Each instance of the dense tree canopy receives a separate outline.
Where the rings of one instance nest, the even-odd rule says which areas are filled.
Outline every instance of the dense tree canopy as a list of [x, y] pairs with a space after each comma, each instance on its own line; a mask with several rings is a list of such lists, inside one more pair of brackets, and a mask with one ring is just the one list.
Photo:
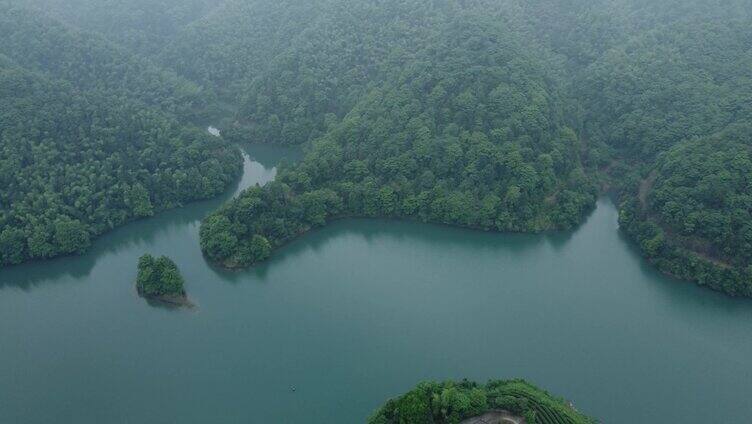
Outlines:
[[209, 257], [233, 265], [246, 265], [261, 257], [249, 254], [249, 243], [260, 236], [276, 247], [291, 237], [338, 216], [378, 216], [401, 217], [487, 229], [514, 231], [539, 231], [574, 227], [594, 204], [595, 192], [580, 163], [581, 144], [574, 132], [565, 126], [557, 104], [558, 88], [538, 69], [540, 62], [522, 50], [519, 40], [498, 24], [468, 11], [463, 20], [436, 27], [437, 34], [431, 46], [415, 54], [408, 67], [391, 71], [388, 82], [369, 91], [341, 122], [331, 124], [327, 133], [315, 141], [301, 164], [280, 174], [278, 181], [265, 189], [252, 189], [208, 219], [202, 229], [202, 246]]
[[710, 137], [682, 142], [662, 157], [658, 163], [658, 176], [648, 198], [648, 205], [651, 211], [655, 211], [658, 219], [679, 236], [696, 237], [710, 243], [702, 251], [720, 260], [739, 261], [739, 265], [752, 262], [752, 125], [734, 126]]
[[25, 69], [42, 73], [54, 80], [64, 80], [78, 90], [91, 91], [138, 101], [149, 107], [156, 108], [184, 119], [192, 119], [205, 108], [206, 99], [198, 85], [178, 77], [172, 72], [161, 69], [148, 60], [133, 54], [95, 34], [79, 31], [31, 10], [10, 5], [0, 0], [0, 52]]
[[[285, 143], [312, 142], [305, 161], [284, 173], [267, 191], [252, 190], [204, 222], [204, 251], [212, 258], [235, 266], [254, 262], [247, 253], [250, 240], [261, 236], [273, 246], [338, 216], [394, 216], [497, 230], [536, 231], [574, 226], [593, 203], [592, 176], [607, 176], [621, 195], [623, 227], [638, 240], [646, 255], [666, 271], [735, 294], [752, 292], [745, 228], [749, 222], [745, 202], [744, 143], [738, 140], [752, 117], [752, 24], [749, 0], [720, 3], [702, 0], [654, 2], [639, 0], [564, 1], [495, 0], [464, 2], [334, 1], [317, 3], [319, 14], [246, 87], [246, 95], [229, 134], [243, 138]], [[730, 180], [716, 173], [731, 162], [737, 173]], [[700, 196], [709, 190], [717, 190], [712, 200]]]
[[451, 3], [417, 0], [408, 2], [389, 1], [387, 5], [370, 2], [322, 2], [314, 24], [310, 24], [295, 37], [284, 51], [276, 55], [268, 67], [244, 89], [245, 97], [239, 111], [236, 129], [246, 137], [276, 143], [297, 144], [317, 138], [327, 131], [327, 123], [340, 118], [350, 111], [369, 86], [374, 86], [382, 82], [386, 74], [405, 62], [406, 57], [433, 42], [439, 28], [452, 12]]
[[221, 4], [222, 0], [131, 0], [127, 1], [113, 0], [15, 0], [19, 3], [33, 7], [65, 23], [88, 31], [100, 33], [109, 39], [137, 52], [149, 55], [155, 55], [186, 26], [206, 16]]
[[752, 296], [752, 192], [752, 127], [746, 124], [732, 126], [722, 132], [706, 137], [681, 142], [660, 157], [656, 168], [641, 184], [637, 198], [627, 197], [622, 206], [621, 221], [626, 230], [636, 238], [651, 260], [664, 271], [682, 278], [694, 279], [703, 284], [732, 294]]
[[712, 134], [741, 119], [752, 119], [752, 105], [749, 101], [752, 90], [752, 81], [747, 70], [752, 66], [752, 29], [747, 21], [732, 20], [724, 22], [692, 22], [667, 25], [634, 38], [624, 45], [610, 50], [588, 68], [582, 81], [581, 89], [588, 112], [585, 118], [590, 136], [596, 140], [626, 151], [635, 158], [651, 159], [680, 141]]
[[110, 51], [106, 42], [65, 28], [31, 12], [0, 4], [0, 31], [3, 41], [0, 45], [0, 207], [0, 265], [15, 264], [28, 260], [84, 252], [93, 237], [131, 220], [191, 201], [216, 195], [223, 191], [240, 171], [240, 155], [230, 146], [200, 131], [184, 127], [176, 118], [182, 108], [166, 106], [182, 99], [179, 80], [117, 49]]
[[33, 258], [47, 258], [61, 254], [80, 253], [88, 247], [90, 238], [131, 220], [193, 200], [210, 197], [223, 191], [238, 173], [239, 162], [236, 151], [198, 131], [184, 129], [170, 119], [120, 99], [78, 92], [65, 83], [53, 82], [17, 67], [0, 65], [0, 152], [0, 179], [3, 189], [0, 193], [0, 264], [12, 264]]
[[[600, 143], [614, 150], [613, 158], [628, 164], [627, 175], [620, 186], [622, 203], [621, 222], [626, 231], [636, 239], [648, 258], [666, 272], [733, 294], [752, 295], [752, 273], [747, 228], [751, 222], [747, 195], [749, 191], [749, 124], [752, 120], [752, 29], [749, 10], [740, 10], [732, 3], [706, 15], [699, 14], [697, 9], [689, 8], [683, 17], [648, 30], [609, 50], [584, 70], [577, 90], [586, 106], [584, 132], [592, 143]], [[722, 19], [710, 17], [719, 11], [739, 13]]]
[[185, 296], [184, 281], [176, 265], [172, 260], [165, 256], [155, 258], [149, 254], [145, 254], [139, 258], [137, 279], [136, 284], [138, 292], [143, 296], [154, 298], [180, 297]]
[[[447, 0], [174, 0], [122, 2], [91, 0], [0, 0], [0, 52], [7, 62], [91, 103], [111, 99], [111, 109], [145, 106], [143, 113], [184, 134], [175, 122], [203, 122], [212, 115], [226, 140], [308, 145], [306, 159], [280, 173], [278, 181], [264, 188], [254, 188], [207, 219], [202, 228], [202, 248], [210, 258], [229, 265], [247, 265], [267, 258], [274, 248], [313, 227], [344, 216], [388, 216], [495, 230], [532, 231], [572, 228], [594, 204], [594, 186], [613, 187], [619, 194], [622, 227], [637, 241], [647, 257], [665, 271], [732, 293], [752, 293], [746, 198], [746, 127], [752, 120], [752, 2], [748, 0], [472, 0], [460, 2]], [[128, 181], [126, 218], [106, 218], [113, 225], [180, 201], [156, 201], [154, 185], [142, 178]], [[81, 224], [97, 235], [90, 220], [69, 212], [59, 232], [80, 233], [79, 242], [85, 244]], [[0, 239], [7, 246], [31, 237], [28, 225], [14, 224]], [[14, 173], [17, 161], [10, 155], [3, 159], [0, 179]], [[182, 144], [194, 136], [158, 134]], [[4, 192], [3, 202], [19, 202]], [[58, 246], [61, 253], [74, 246]]]
[[465, 419], [479, 416], [488, 411], [503, 410], [525, 419], [527, 424], [556, 424], [560, 423], [581, 424], [595, 423], [592, 419], [581, 414], [562, 399], [558, 399], [522, 380], [498, 380], [482, 385], [466, 381], [458, 382], [447, 381], [442, 383], [428, 382], [420, 383], [416, 388], [397, 398], [389, 400], [368, 420], [368, 424], [456, 424]]
[[185, 27], [165, 46], [158, 58], [162, 63], [176, 70], [179, 74], [216, 92], [221, 100], [228, 102], [234, 107], [239, 103], [247, 86], [265, 70], [276, 55], [284, 51], [299, 32], [317, 20], [319, 5], [331, 0], [310, 0], [306, 1], [292, 0], [226, 0], [208, 16]]

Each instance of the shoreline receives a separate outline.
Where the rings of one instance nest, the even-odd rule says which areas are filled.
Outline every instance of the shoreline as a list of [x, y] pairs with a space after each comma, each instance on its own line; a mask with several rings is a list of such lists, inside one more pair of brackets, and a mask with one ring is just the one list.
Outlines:
[[322, 229], [327, 226], [336, 222], [352, 219], [382, 220], [433, 225], [443, 227], [487, 233], [496, 233], [502, 235], [538, 235], [542, 236], [562, 233], [575, 230], [584, 224], [588, 216], [594, 212], [597, 208], [597, 204], [599, 199], [606, 196], [598, 196], [592, 207], [583, 212], [582, 220], [575, 225], [569, 228], [550, 228], [538, 231], [512, 230], [502, 230], [457, 224], [428, 221], [406, 217], [371, 216], [351, 215], [342, 215], [330, 218], [322, 225], [311, 227], [300, 232], [277, 245], [273, 246], [270, 257], [264, 260], [255, 262], [245, 265], [230, 264], [226, 261], [220, 261], [209, 258], [202, 249], [202, 256], [211, 264], [217, 266], [226, 271], [240, 271], [251, 268], [259, 264], [269, 261], [278, 250], [300, 239], [310, 232]]
[[136, 290], [139, 297], [143, 298], [150, 304], [154, 303], [158, 306], [163, 306], [177, 308], [186, 308], [191, 309], [196, 308], [196, 305], [188, 298], [186, 293], [179, 295], [146, 295], [137, 288]]

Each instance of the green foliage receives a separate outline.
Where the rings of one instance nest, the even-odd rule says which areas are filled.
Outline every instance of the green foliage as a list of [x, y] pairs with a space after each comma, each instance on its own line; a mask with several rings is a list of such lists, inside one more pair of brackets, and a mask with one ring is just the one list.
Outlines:
[[205, 109], [206, 98], [199, 86], [153, 65], [150, 61], [133, 54], [95, 34], [83, 32], [46, 17], [42, 13], [0, 2], [0, 54], [4, 55], [24, 69], [40, 73], [53, 80], [64, 80], [75, 89], [118, 98], [126, 98], [174, 115], [181, 119], [193, 119]]
[[138, 52], [149, 55], [155, 55], [175, 36], [186, 26], [205, 16], [216, 8], [220, 2], [213, 0], [132, 0], [125, 2], [118, 0], [16, 0], [18, 3], [34, 7], [54, 18], [73, 26], [86, 30], [103, 34], [109, 39]]
[[705, 254], [723, 261], [739, 265], [752, 263], [752, 125], [732, 127], [710, 137], [681, 143], [661, 157], [657, 164], [658, 176], [648, 199], [649, 207], [661, 224], [670, 230], [675, 237], [684, 239], [686, 246], [692, 245]]
[[752, 82], [747, 71], [752, 65], [752, 53], [749, 48], [752, 32], [749, 19], [737, 18], [726, 21], [710, 21], [700, 18], [663, 25], [632, 38], [621, 46], [610, 50], [586, 70], [580, 90], [588, 107], [585, 119], [588, 123], [589, 135], [596, 141], [603, 142], [624, 150], [628, 154], [644, 159], [651, 159], [682, 140], [710, 135], [741, 119], [749, 120], [752, 116], [752, 104], [748, 101], [752, 90]]
[[0, 33], [3, 37], [0, 50], [19, 60], [19, 63], [0, 53], [0, 186], [0, 266], [61, 255], [82, 253], [89, 245], [93, 237], [134, 219], [221, 193], [240, 172], [240, 156], [232, 147], [198, 130], [185, 128], [171, 114], [155, 108], [181, 99], [173, 79], [162, 79], [162, 72], [151, 68], [143, 61], [129, 59], [117, 49], [110, 53], [105, 42], [101, 44], [25, 10], [9, 8], [3, 3], [0, 7]]
[[243, 91], [245, 95], [238, 114], [239, 129], [246, 138], [274, 143], [297, 144], [314, 139], [324, 134], [331, 124], [345, 115], [365, 92], [368, 86], [381, 82], [393, 65], [385, 62], [394, 62], [425, 45], [452, 8], [448, 3], [421, 0], [412, 2], [390, 1], [385, 4], [369, 2], [318, 1], [319, 8], [310, 12], [315, 19], [296, 34], [285, 50], [278, 54]]
[[[208, 218], [201, 227], [202, 247], [209, 258], [236, 267], [256, 262], [249, 253], [249, 243], [256, 235], [265, 237], [274, 248], [297, 235], [338, 216], [395, 217], [493, 230], [516, 231], [539, 231], [574, 227], [594, 204], [595, 189], [580, 163], [580, 143], [575, 133], [565, 125], [558, 106], [559, 88], [540, 71], [541, 59], [523, 50], [521, 40], [490, 18], [483, 17], [483, 9], [436, 8], [423, 24], [434, 31], [431, 45], [414, 52], [408, 66], [390, 68], [385, 84], [367, 91], [342, 121], [328, 124], [326, 133], [313, 142], [302, 163], [279, 172], [278, 181], [263, 188], [253, 188]], [[435, 17], [434, 14], [461, 12], [457, 19]], [[402, 39], [392, 47], [399, 52], [403, 43], [411, 43]]]
[[257, 187], [246, 190], [237, 198], [222, 207], [203, 221], [200, 230], [201, 248], [209, 258], [230, 267], [247, 266], [266, 259], [270, 256], [272, 247], [277, 247], [306, 231], [325, 222], [323, 217], [340, 214], [342, 210], [341, 200], [335, 193], [327, 189], [307, 192], [303, 195], [295, 195], [287, 184], [277, 182], [272, 182], [263, 188]]
[[650, 260], [662, 270], [677, 277], [696, 281], [701, 284], [732, 295], [752, 296], [752, 269], [748, 266], [752, 258], [752, 189], [752, 130], [748, 125], [732, 126], [720, 133], [704, 138], [679, 143], [659, 158], [654, 176], [655, 181], [643, 204], [627, 195], [620, 214], [620, 224], [639, 244]]
[[137, 279], [136, 283], [139, 294], [148, 297], [173, 296], [185, 296], [184, 281], [175, 263], [167, 257], [163, 256], [155, 258], [147, 253], [139, 258]]
[[459, 382], [448, 381], [443, 383], [427, 382], [420, 383], [416, 388], [397, 398], [389, 400], [368, 420], [368, 424], [455, 424], [465, 419], [481, 415], [489, 410], [505, 410], [515, 415], [525, 417], [528, 424], [583, 424], [594, 423], [592, 419], [581, 414], [564, 401], [556, 398], [522, 380], [505, 380], [489, 381], [485, 386], [466, 381]]
[[610, 146], [632, 166], [621, 180], [621, 227], [637, 241], [644, 254], [663, 271], [735, 295], [752, 295], [752, 275], [748, 267], [752, 258], [749, 239], [750, 207], [748, 196], [750, 189], [750, 123], [752, 119], [752, 79], [748, 76], [752, 63], [750, 2], [732, 1], [722, 6], [691, 0], [680, 5], [668, 1], [638, 9], [629, 19], [642, 26], [642, 31], [625, 31], [622, 42], [607, 50], [581, 72], [576, 91], [584, 105], [585, 136], [593, 142]]
[[[161, 51], [157, 59], [183, 76], [217, 93], [220, 97], [234, 105], [240, 102], [246, 87], [265, 70], [276, 55], [284, 51], [297, 34], [317, 18], [319, 10], [318, 6], [330, 0], [311, 0], [307, 1], [289, 0], [226, 0], [206, 17], [182, 29]], [[226, 128], [222, 132], [232, 135]]]
[[734, 294], [752, 294], [748, 123], [752, 122], [752, 5], [749, 0], [476, 0], [459, 2], [446, 0], [180, 0], [118, 2], [113, 0], [0, 0], [1, 137], [0, 192], [0, 264], [81, 251], [93, 236], [129, 220], [219, 192], [236, 172], [237, 160], [225, 145], [181, 128], [179, 124], [219, 115], [224, 139], [308, 145], [306, 159], [280, 172], [278, 182], [248, 191], [202, 223], [201, 247], [209, 258], [233, 266], [245, 266], [268, 258], [272, 250], [307, 230], [344, 216], [404, 218], [490, 230], [537, 231], [573, 228], [594, 204], [596, 176], [606, 176], [601, 187], [612, 186], [620, 192], [622, 226], [661, 270]]

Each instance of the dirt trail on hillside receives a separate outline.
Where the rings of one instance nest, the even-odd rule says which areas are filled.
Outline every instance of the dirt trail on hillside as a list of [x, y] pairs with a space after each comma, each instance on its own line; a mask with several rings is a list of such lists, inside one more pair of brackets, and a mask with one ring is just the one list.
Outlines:
[[649, 193], [653, 187], [658, 176], [658, 172], [654, 169], [648, 176], [648, 177], [641, 181], [638, 193], [638, 198], [641, 207], [644, 212], [647, 208], [647, 197]]

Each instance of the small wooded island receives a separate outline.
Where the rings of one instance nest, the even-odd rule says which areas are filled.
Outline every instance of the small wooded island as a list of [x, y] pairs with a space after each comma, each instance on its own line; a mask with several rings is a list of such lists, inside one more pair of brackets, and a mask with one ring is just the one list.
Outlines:
[[139, 295], [147, 299], [177, 306], [193, 306], [187, 298], [184, 287], [184, 281], [176, 265], [172, 260], [165, 256], [156, 258], [149, 254], [145, 254], [139, 258], [136, 286]]
[[521, 379], [495, 380], [483, 385], [465, 380], [458, 382], [449, 381], [441, 383], [431, 382], [423, 382], [406, 394], [388, 401], [368, 420], [368, 424], [395, 424], [400, 423], [423, 424], [446, 424], [450, 423], [471, 424], [489, 423], [548, 424], [591, 424], [597, 421], [580, 413], [567, 401], [557, 398]]

